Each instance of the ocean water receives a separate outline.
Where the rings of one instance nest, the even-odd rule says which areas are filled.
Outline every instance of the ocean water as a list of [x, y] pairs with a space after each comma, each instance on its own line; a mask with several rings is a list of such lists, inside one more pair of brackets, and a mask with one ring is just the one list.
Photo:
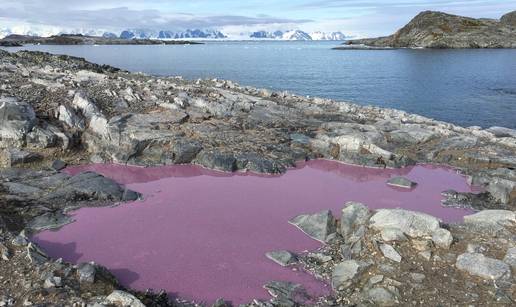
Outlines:
[[188, 79], [207, 78], [229, 79], [244, 85], [277, 90], [287, 90], [297, 94], [322, 97], [354, 102], [359, 104], [395, 108], [464, 126], [503, 126], [516, 129], [516, 50], [383, 50], [379, 51], [355, 50], [342, 51], [330, 50], [337, 42], [208, 42], [204, 45], [178, 46], [28, 46], [9, 50], [29, 49], [82, 57], [97, 63], [108, 64], [129, 70], [163, 76], [180, 75]]
[[[58, 231], [47, 231], [37, 234], [33, 239], [51, 256], [75, 263], [93, 261], [108, 267], [124, 285], [143, 290], [149, 288], [166, 290], [172, 296], [211, 303], [222, 296], [237, 305], [255, 298], [268, 298], [263, 285], [272, 280], [300, 283], [313, 295], [322, 295], [331, 292], [327, 283], [316, 279], [302, 271], [282, 267], [265, 257], [265, 253], [278, 250], [297, 252], [317, 249], [322, 244], [312, 239], [287, 221], [300, 214], [311, 214], [330, 208], [337, 218], [347, 201], [359, 201], [371, 208], [401, 208], [429, 213], [447, 222], [460, 222], [465, 214], [472, 214], [471, 210], [441, 207], [441, 192], [450, 188], [465, 192], [475, 191], [464, 178], [451, 168], [423, 165], [399, 169], [376, 169], [346, 165], [332, 161], [318, 160], [300, 164], [283, 175], [271, 176], [248, 173], [227, 173], [212, 171], [193, 165], [186, 165], [145, 168], [117, 165], [88, 165], [69, 168], [67, 172], [74, 174], [84, 171], [95, 171], [113, 179], [142, 194], [145, 200], [123, 204], [117, 207], [83, 208], [73, 213], [74, 223], [65, 226]], [[405, 176], [419, 184], [413, 189], [405, 189], [388, 186], [385, 181], [394, 176]]]

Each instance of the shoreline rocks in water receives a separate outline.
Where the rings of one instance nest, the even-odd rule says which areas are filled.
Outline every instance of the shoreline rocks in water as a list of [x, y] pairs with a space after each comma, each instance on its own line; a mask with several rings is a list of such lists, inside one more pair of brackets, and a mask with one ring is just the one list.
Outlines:
[[335, 49], [342, 50], [351, 50], [355, 49], [366, 50], [379, 50], [397, 48], [432, 48], [436, 49], [459, 48], [516, 48], [516, 23], [515, 21], [516, 11], [511, 12], [503, 16], [498, 20], [483, 18], [477, 19], [459, 16], [433, 11], [423, 11], [415, 17], [405, 26], [392, 35], [384, 37], [352, 40], [347, 41], [345, 46], [336, 47]]
[[[298, 160], [322, 158], [371, 167], [400, 167], [423, 163], [446, 164], [457, 168], [468, 177], [471, 183], [482, 186], [487, 191], [480, 197], [449, 191], [445, 192], [451, 205], [500, 210], [479, 212], [487, 219], [469, 217], [464, 225], [444, 225], [433, 217], [419, 213], [380, 210], [372, 213], [364, 205], [352, 204], [343, 213], [344, 218], [338, 221], [328, 212], [319, 216], [303, 215], [293, 223], [324, 244], [313, 256], [295, 255], [301, 265], [314, 275], [329, 281], [336, 265], [345, 261], [355, 261], [359, 269], [339, 271], [335, 276], [339, 288], [333, 297], [325, 298], [321, 306], [362, 303], [390, 305], [399, 304], [448, 304], [451, 296], [465, 304], [486, 305], [496, 303], [510, 305], [514, 302], [514, 287], [504, 279], [496, 281], [496, 289], [489, 283], [478, 283], [478, 278], [456, 268], [458, 255], [480, 250], [485, 257], [501, 261], [513, 259], [509, 252], [514, 246], [514, 212], [516, 205], [516, 140], [514, 130], [465, 128], [396, 110], [368, 107], [318, 98], [310, 98], [240, 86], [231, 81], [213, 80], [186, 81], [179, 77], [162, 78], [126, 72], [110, 66], [93, 64], [79, 58], [35, 52], [8, 53], [0, 50], [0, 147], [11, 162], [21, 169], [5, 168], [0, 171], [0, 261], [9, 261], [0, 267], [0, 304], [45, 302], [100, 303], [117, 289], [128, 293], [115, 292], [111, 299], [134, 301], [133, 296], [146, 305], [194, 306], [178, 299], [171, 303], [164, 293], [140, 293], [121, 288], [114, 280], [104, 278], [87, 287], [80, 284], [76, 266], [43, 257], [35, 245], [30, 245], [24, 231], [57, 227], [70, 221], [62, 214], [71, 208], [134, 199], [137, 195], [97, 174], [91, 173], [69, 176], [50, 168], [56, 158], [69, 165], [96, 162], [110, 162], [148, 166], [193, 163], [225, 171], [249, 171], [274, 174], [284, 172]], [[300, 289], [296, 286], [276, 283], [268, 287], [284, 299], [290, 297], [285, 289]], [[31, 294], [22, 298], [19, 289], [32, 288]], [[500, 267], [485, 260], [487, 271]], [[268, 306], [255, 301], [248, 306]], [[39, 159], [23, 159], [37, 153]], [[341, 282], [352, 271], [354, 276]]]

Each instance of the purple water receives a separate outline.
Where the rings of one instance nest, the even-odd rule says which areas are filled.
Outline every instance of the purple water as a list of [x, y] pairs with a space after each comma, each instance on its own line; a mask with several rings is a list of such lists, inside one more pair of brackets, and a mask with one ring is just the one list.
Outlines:
[[[84, 208], [72, 213], [76, 222], [68, 225], [56, 232], [46, 230], [33, 238], [52, 256], [75, 262], [94, 261], [111, 269], [124, 285], [139, 289], [164, 289], [172, 295], [210, 303], [222, 296], [236, 304], [247, 302], [252, 298], [268, 298], [262, 285], [271, 280], [290, 281], [303, 284], [312, 294], [329, 294], [329, 286], [305, 273], [281, 267], [266, 258], [264, 254], [269, 251], [285, 249], [297, 252], [316, 249], [320, 244], [286, 222], [301, 213], [313, 213], [330, 207], [337, 216], [346, 201], [361, 201], [371, 208], [403, 208], [430, 213], [448, 222], [458, 221], [471, 211], [440, 207], [441, 192], [448, 189], [467, 192], [472, 190], [464, 178], [448, 167], [419, 166], [397, 170], [370, 169], [321, 160], [307, 162], [281, 176], [263, 176], [248, 174], [230, 174], [211, 171], [195, 166], [171, 166], [155, 168], [143, 168], [115, 165], [93, 165], [71, 168], [66, 171], [72, 174], [88, 170], [103, 174], [144, 195], [145, 200], [106, 208]], [[401, 175], [419, 183], [415, 189], [407, 190], [386, 186], [386, 179]]]

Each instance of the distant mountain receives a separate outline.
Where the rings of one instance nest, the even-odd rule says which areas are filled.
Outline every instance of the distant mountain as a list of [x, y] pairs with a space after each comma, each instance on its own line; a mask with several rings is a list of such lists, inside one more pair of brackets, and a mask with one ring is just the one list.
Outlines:
[[320, 40], [339, 41], [343, 41], [347, 38], [346, 37], [342, 32], [331, 32], [329, 33], [317, 31], [318, 32], [314, 32], [310, 33], [310, 37], [311, 36], [313, 40]]
[[255, 39], [263, 39], [286, 40], [324, 40], [341, 41], [346, 38], [344, 34], [340, 32], [333, 32], [329, 33], [321, 32], [313, 32], [309, 34], [300, 30], [293, 30], [284, 32], [280, 31], [269, 32], [265, 31], [258, 31], [250, 34], [250, 38]]
[[516, 11], [506, 14], [499, 20], [482, 18], [478, 19], [448, 14], [447, 13], [432, 11], [425, 11], [420, 13], [415, 17], [406, 25], [394, 34], [389, 36], [376, 38], [353, 40], [347, 42], [348, 45], [360, 45], [378, 48], [388, 47], [431, 48], [516, 48]]
[[200, 30], [198, 29], [173, 32], [175, 31], [162, 30], [158, 31], [150, 30], [135, 29], [133, 30], [126, 30], [122, 31], [119, 37], [123, 39], [131, 39], [135, 38], [146, 39], [221, 39], [228, 37], [221, 32], [214, 30]]

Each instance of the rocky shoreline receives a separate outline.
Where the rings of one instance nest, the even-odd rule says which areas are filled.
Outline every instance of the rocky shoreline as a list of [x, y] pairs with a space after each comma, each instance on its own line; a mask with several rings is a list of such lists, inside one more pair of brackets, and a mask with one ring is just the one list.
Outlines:
[[[484, 187], [486, 192], [478, 195], [444, 191], [446, 205], [484, 210], [459, 225], [445, 225], [433, 217], [411, 212], [382, 210], [371, 212], [362, 204], [353, 204], [343, 209], [343, 218], [338, 222], [329, 211], [290, 221], [310, 235], [327, 243], [320, 250], [304, 255], [279, 254], [281, 259], [296, 259], [302, 267], [326, 280], [331, 280], [335, 289], [334, 296], [320, 300], [321, 307], [354, 304], [412, 305], [445, 304], [513, 304], [516, 297], [510, 266], [514, 269], [516, 186], [516, 131], [504, 128], [461, 127], [396, 110], [382, 109], [239, 86], [232, 81], [214, 80], [187, 81], [179, 77], [162, 78], [126, 72], [110, 66], [93, 64], [79, 58], [35, 52], [0, 53], [0, 163], [4, 168], [0, 170], [0, 252], [4, 263], [0, 270], [0, 306], [15, 304], [111, 304], [129, 306], [190, 306], [178, 299], [170, 300], [165, 294], [139, 293], [125, 289], [103, 268], [90, 264], [73, 265], [50, 259], [28, 239], [31, 232], [60, 226], [70, 221], [65, 212], [75, 208], [135, 199], [140, 196], [97, 174], [88, 173], [71, 176], [58, 172], [67, 164], [106, 162], [150, 166], [191, 163], [222, 171], [248, 171], [273, 174], [283, 172], [300, 160], [322, 158], [371, 167], [402, 167], [419, 163], [445, 164], [458, 168], [474, 184]], [[303, 304], [300, 285], [273, 283], [266, 286], [274, 298], [271, 302], [254, 302], [248, 306], [294, 306]], [[472, 271], [470, 263], [482, 264], [480, 271]], [[317, 221], [308, 226], [299, 221]], [[396, 225], [385, 222], [399, 220]]]

